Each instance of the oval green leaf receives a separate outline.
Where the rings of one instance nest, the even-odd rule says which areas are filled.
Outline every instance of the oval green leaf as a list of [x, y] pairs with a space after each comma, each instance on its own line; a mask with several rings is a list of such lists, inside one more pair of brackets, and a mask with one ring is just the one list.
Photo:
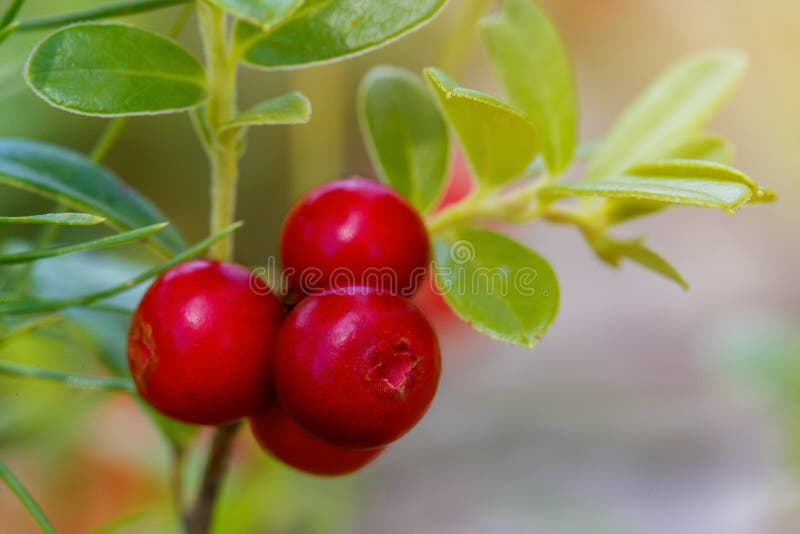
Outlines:
[[[48, 144], [33, 141], [9, 139], [0, 139], [0, 184], [27, 190], [53, 199], [73, 208], [89, 211], [107, 219], [107, 223], [119, 231], [126, 231], [163, 222], [167, 219], [153, 204], [118, 179], [114, 174], [78, 153]], [[170, 226], [149, 240], [156, 249], [168, 256], [183, 251], [187, 245], [174, 227]]]
[[272, 26], [292, 15], [304, 2], [304, 0], [208, 0], [212, 3], [240, 18], [244, 19], [267, 30]]
[[260, 103], [240, 114], [232, 120], [222, 125], [221, 130], [237, 127], [245, 127], [261, 125], [302, 124], [309, 122], [312, 110], [310, 101], [301, 93], [295, 91]]
[[565, 170], [571, 162], [576, 143], [578, 115], [576, 92], [570, 62], [556, 27], [532, 0], [503, 0], [501, 12], [483, 20], [481, 25], [482, 35], [493, 66], [506, 93], [514, 104], [524, 111], [532, 119], [540, 135], [542, 153], [551, 174], [556, 175]]
[[299, 66], [327, 62], [359, 54], [388, 43], [418, 28], [433, 18], [446, 5], [446, 0], [308, 0], [291, 17], [266, 34], [257, 27], [244, 23], [237, 24], [235, 35], [236, 42], [246, 61], [255, 66], [271, 68]]
[[556, 276], [551, 266], [540, 256], [526, 247], [506, 236], [486, 230], [462, 229], [434, 242], [434, 273], [438, 289], [456, 314], [478, 331], [496, 339], [527, 347], [533, 347], [546, 331], [557, 315], [559, 303], [559, 288]]
[[657, 163], [637, 166], [624, 175], [599, 181], [577, 183], [552, 186], [544, 189], [542, 195], [553, 197], [572, 196], [583, 196], [654, 201], [664, 203], [716, 208], [732, 211], [740, 207], [749, 201], [764, 194], [751, 179], [736, 169], [720, 164], [690, 160], [670, 160]]
[[91, 226], [101, 224], [107, 220], [105, 218], [85, 213], [51, 213], [47, 214], [13, 217], [0, 217], [0, 225], [4, 224], [47, 225], [72, 226]]
[[670, 68], [647, 89], [622, 115], [590, 163], [587, 173], [587, 180], [598, 180], [623, 173], [636, 164], [665, 157], [662, 151], [669, 141], [682, 135], [686, 135], [704, 125], [722, 105], [743, 74], [747, 59], [740, 53], [728, 51], [711, 51], [690, 56]]
[[381, 180], [399, 192], [423, 214], [434, 207], [440, 196], [448, 173], [450, 152], [448, 129], [437, 107], [419, 78], [406, 70], [390, 67], [377, 67], [368, 73], [361, 85], [358, 98], [359, 118], [363, 136], [373, 164]]
[[64, 246], [33, 250], [17, 253], [0, 255], [0, 265], [25, 263], [66, 254], [84, 251], [105, 249], [145, 239], [163, 230], [169, 223], [161, 223], [133, 230], [115, 235], [94, 240]]
[[48, 35], [33, 50], [25, 67], [25, 79], [34, 92], [51, 105], [75, 113], [102, 116], [114, 116], [168, 113], [192, 108], [202, 103], [207, 97], [205, 72], [198, 60], [176, 42], [151, 32], [130, 25], [114, 22], [93, 22], [67, 26]]
[[444, 114], [459, 140], [472, 170], [479, 184], [489, 187], [499, 187], [523, 176], [539, 150], [537, 133], [534, 125], [524, 113], [487, 94], [462, 87], [438, 69], [430, 68], [425, 70], [425, 74], [436, 94]]

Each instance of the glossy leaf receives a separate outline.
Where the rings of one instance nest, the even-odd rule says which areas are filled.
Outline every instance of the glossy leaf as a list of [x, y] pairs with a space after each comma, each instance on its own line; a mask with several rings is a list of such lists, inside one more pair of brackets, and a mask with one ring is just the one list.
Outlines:
[[195, 57], [175, 42], [159, 35], [130, 25], [113, 22], [76, 24], [53, 32], [35, 47], [25, 67], [25, 79], [36, 94], [53, 106], [76, 113], [103, 116], [137, 115], [174, 112], [195, 107], [206, 99], [207, 93], [204, 69]]
[[440, 196], [449, 170], [450, 147], [447, 126], [426, 88], [415, 75], [405, 70], [391, 67], [377, 67], [368, 73], [361, 85], [358, 102], [360, 123], [363, 136], [373, 163], [381, 180], [399, 192], [421, 212], [425, 213], [434, 207]]
[[47, 300], [27, 299], [19, 301], [0, 303], [0, 314], [19, 315], [34, 313], [51, 312], [74, 307], [88, 306], [94, 303], [117, 295], [126, 292], [158, 275], [176, 265], [198, 255], [215, 243], [242, 226], [242, 223], [235, 223], [175, 256], [168, 261], [148, 270], [129, 280], [100, 291], [89, 294], [57, 300]]
[[484, 93], [461, 87], [453, 80], [437, 69], [430, 68], [425, 70], [425, 74], [436, 94], [443, 112], [458, 138], [475, 177], [481, 185], [491, 187], [503, 186], [522, 176], [538, 152], [538, 144], [536, 130], [532, 122], [520, 111]]
[[504, 235], [485, 230], [462, 229], [434, 242], [435, 272], [436, 284], [446, 301], [457, 315], [479, 331], [491, 337], [526, 347], [533, 347], [555, 319], [559, 303], [559, 289], [556, 276], [549, 264], [540, 256], [526, 247]]
[[581, 196], [646, 200], [668, 203], [717, 208], [733, 211], [754, 198], [764, 194], [751, 179], [736, 169], [719, 164], [689, 160], [667, 160], [662, 162], [635, 167], [626, 175], [593, 182], [584, 182], [551, 186], [542, 191], [543, 195], [552, 197], [571, 196]]
[[604, 236], [596, 238], [587, 238], [590, 244], [601, 259], [614, 266], [618, 267], [622, 259], [628, 259], [675, 282], [685, 290], [689, 288], [688, 284], [676, 269], [660, 255], [645, 246], [643, 239], [625, 240], [617, 240]]
[[0, 265], [25, 263], [42, 259], [83, 251], [104, 249], [146, 239], [164, 229], [169, 223], [161, 223], [94, 240], [64, 246], [33, 250], [11, 254], [0, 255]]
[[667, 142], [682, 135], [687, 135], [704, 125], [718, 110], [739, 80], [746, 66], [746, 58], [741, 54], [729, 51], [712, 51], [693, 55], [670, 68], [637, 99], [623, 114], [591, 162], [587, 174], [587, 180], [598, 180], [621, 174], [637, 164], [664, 157], [662, 150]]
[[24, 486], [4, 463], [0, 460], [0, 480], [3, 480], [11, 491], [19, 500], [28, 511], [45, 534], [56, 534], [54, 528], [36, 501]]
[[258, 27], [244, 23], [236, 24], [235, 41], [249, 64], [262, 67], [288, 67], [322, 63], [362, 53], [385, 44], [421, 26], [432, 19], [446, 5], [446, 0], [306, 0], [303, 6], [291, 17], [268, 33], [262, 33]]
[[555, 175], [561, 173], [571, 162], [577, 139], [577, 123], [578, 117], [576, 93], [570, 62], [557, 29], [532, 0], [503, 0], [501, 12], [483, 20], [481, 25], [482, 35], [493, 66], [502, 85], [512, 102], [526, 113], [532, 120], [538, 130], [543, 155], [550, 173]]
[[48, 214], [13, 217], [0, 217], [0, 225], [7, 224], [15, 224], [36, 225], [43, 224], [48, 225], [71, 226], [91, 226], [101, 224], [107, 220], [105, 218], [85, 213], [50, 213]]
[[[123, 183], [111, 172], [97, 165], [81, 154], [45, 143], [24, 140], [0, 139], [0, 185], [6, 185], [30, 191], [53, 199], [70, 207], [89, 211], [105, 218], [112, 227], [124, 231], [164, 222], [166, 218], [152, 203]], [[154, 246], [165, 255], [177, 254], [187, 246], [174, 227], [168, 227], [150, 240]]]
[[33, 366], [0, 360], [0, 375], [59, 383], [73, 388], [95, 390], [133, 392], [135, 389], [131, 380], [117, 377], [97, 377], [49, 370]]
[[244, 127], [262, 125], [295, 124], [303, 124], [309, 122], [311, 115], [311, 102], [302, 94], [296, 91], [260, 103], [240, 114], [235, 118], [222, 126], [222, 130], [234, 127]]
[[292, 15], [304, 2], [304, 0], [209, 0], [210, 2], [235, 15], [267, 30], [272, 26]]

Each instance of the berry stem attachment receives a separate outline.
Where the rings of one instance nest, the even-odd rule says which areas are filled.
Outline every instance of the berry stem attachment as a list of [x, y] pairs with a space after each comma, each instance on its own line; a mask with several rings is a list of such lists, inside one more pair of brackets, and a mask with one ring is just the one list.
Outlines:
[[[229, 53], [229, 36], [228, 19], [223, 10], [206, 2], [198, 2], [198, 13], [207, 62], [209, 97], [205, 107], [205, 118], [211, 135], [210, 144], [206, 148], [211, 168], [211, 197], [210, 232], [213, 234], [233, 222], [236, 204], [236, 195], [239, 173], [236, 129], [221, 129], [222, 125], [234, 118], [237, 108], [237, 72], [235, 56]], [[231, 260], [233, 253], [233, 237], [229, 236], [213, 246], [210, 252], [210, 257], [221, 260]]]

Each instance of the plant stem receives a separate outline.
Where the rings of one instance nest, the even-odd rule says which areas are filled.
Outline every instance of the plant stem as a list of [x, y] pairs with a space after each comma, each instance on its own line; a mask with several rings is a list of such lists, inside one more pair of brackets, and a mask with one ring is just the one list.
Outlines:
[[22, 484], [4, 463], [0, 460], [0, 480], [4, 481], [9, 488], [16, 496], [28, 511], [45, 534], [55, 534], [55, 530], [36, 501]]
[[208, 534], [212, 523], [214, 506], [223, 481], [228, 471], [232, 446], [240, 424], [238, 422], [218, 428], [213, 437], [198, 496], [184, 523], [186, 534]]
[[60, 27], [71, 23], [130, 15], [151, 11], [190, 2], [193, 0], [127, 0], [120, 2], [94, 7], [79, 11], [25, 21], [20, 24], [18, 31], [33, 31]]
[[129, 121], [130, 117], [121, 117], [113, 120], [107, 125], [101, 136], [97, 141], [90, 155], [91, 160], [96, 163], [101, 163], [105, 158], [112, 147]]
[[[222, 125], [234, 118], [237, 109], [236, 100], [236, 59], [229, 53], [227, 20], [224, 12], [220, 8], [201, 1], [197, 6], [207, 61], [209, 92], [209, 98], [206, 105], [206, 120], [212, 136], [211, 143], [207, 150], [211, 168], [211, 213], [210, 222], [212, 234], [229, 225], [234, 219], [238, 178], [238, 153], [236, 145], [238, 130], [234, 128], [222, 130]], [[210, 257], [222, 260], [231, 260], [233, 253], [233, 239], [230, 237], [217, 243], [210, 251]]]

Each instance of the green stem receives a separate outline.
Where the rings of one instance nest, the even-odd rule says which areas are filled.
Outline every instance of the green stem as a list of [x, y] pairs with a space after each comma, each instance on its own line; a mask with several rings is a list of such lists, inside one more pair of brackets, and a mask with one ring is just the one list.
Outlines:
[[191, 2], [193, 0], [128, 0], [120, 2], [108, 4], [79, 11], [25, 21], [20, 24], [18, 31], [34, 31], [60, 27], [71, 23], [131, 15], [160, 9]]
[[124, 378], [100, 377], [68, 373], [44, 369], [37, 367], [0, 360], [0, 375], [41, 380], [59, 383], [79, 389], [131, 392], [135, 391], [132, 381]]
[[104, 160], [108, 153], [119, 137], [122, 131], [126, 126], [131, 118], [128, 117], [120, 117], [113, 120], [109, 123], [101, 136], [97, 141], [90, 155], [92, 161], [99, 164]]
[[32, 496], [22, 484], [4, 463], [0, 460], [0, 480], [3, 480], [12, 492], [16, 495], [19, 500], [28, 511], [45, 534], [55, 534], [55, 530], [40, 507]]
[[[211, 136], [211, 144], [207, 149], [211, 170], [211, 203], [210, 230], [212, 234], [227, 226], [233, 221], [235, 214], [238, 173], [237, 128], [223, 129], [222, 125], [235, 117], [237, 110], [236, 98], [237, 84], [235, 55], [229, 52], [227, 18], [223, 10], [217, 7], [200, 1], [198, 8], [201, 30], [207, 61], [209, 96], [206, 106], [206, 120]], [[217, 243], [210, 251], [210, 256], [217, 259], [230, 260], [233, 255], [233, 239], [231, 237]]]
[[19, 12], [26, 0], [13, 0], [4, 13], [2, 19], [0, 19], [0, 29], [4, 28], [10, 24], [14, 21]]

